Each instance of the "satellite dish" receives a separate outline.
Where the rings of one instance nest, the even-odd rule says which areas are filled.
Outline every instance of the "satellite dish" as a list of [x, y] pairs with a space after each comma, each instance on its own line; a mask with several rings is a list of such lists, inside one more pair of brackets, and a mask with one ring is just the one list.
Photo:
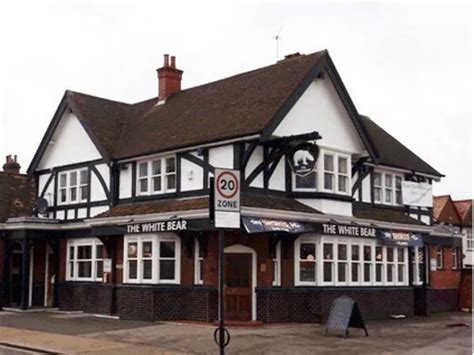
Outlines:
[[44, 198], [41, 197], [37, 198], [35, 202], [35, 206], [34, 210], [39, 213], [42, 214], [46, 213], [49, 206], [48, 205], [48, 201]]

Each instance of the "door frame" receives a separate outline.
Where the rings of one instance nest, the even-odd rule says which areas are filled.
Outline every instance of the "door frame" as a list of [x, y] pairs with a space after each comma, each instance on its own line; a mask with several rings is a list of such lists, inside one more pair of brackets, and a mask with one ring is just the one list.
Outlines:
[[251, 313], [251, 321], [257, 321], [256, 298], [256, 292], [255, 292], [257, 284], [257, 252], [253, 249], [247, 246], [239, 244], [235, 244], [224, 248], [224, 253], [229, 253], [252, 254], [252, 277], [251, 296], [252, 300], [251, 301], [252, 308]]

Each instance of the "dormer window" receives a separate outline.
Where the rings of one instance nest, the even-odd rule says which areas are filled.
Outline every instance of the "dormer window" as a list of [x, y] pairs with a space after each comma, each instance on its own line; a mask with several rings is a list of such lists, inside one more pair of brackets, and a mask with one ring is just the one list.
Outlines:
[[137, 189], [138, 195], [146, 195], [176, 192], [176, 160], [174, 156], [172, 157], [167, 157], [139, 162], [137, 172]]

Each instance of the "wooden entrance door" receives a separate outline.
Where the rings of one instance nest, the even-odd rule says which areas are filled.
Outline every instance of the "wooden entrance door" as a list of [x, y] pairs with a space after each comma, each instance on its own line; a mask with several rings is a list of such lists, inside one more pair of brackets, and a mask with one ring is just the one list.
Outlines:
[[225, 311], [226, 319], [231, 320], [250, 321], [252, 312], [252, 254], [236, 253], [225, 253]]

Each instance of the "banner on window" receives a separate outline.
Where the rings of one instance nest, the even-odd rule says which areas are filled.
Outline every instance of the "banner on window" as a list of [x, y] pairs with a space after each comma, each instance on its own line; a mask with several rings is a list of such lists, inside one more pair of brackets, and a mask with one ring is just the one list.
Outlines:
[[379, 238], [383, 243], [387, 245], [402, 246], [423, 246], [423, 239], [421, 234], [417, 233], [407, 232], [403, 231], [399, 231], [379, 230]]
[[402, 200], [404, 205], [416, 206], [425, 207], [432, 207], [432, 196], [433, 194], [432, 189], [432, 185], [425, 183], [420, 183], [408, 181], [402, 181]]
[[255, 217], [242, 217], [242, 222], [244, 226], [247, 233], [277, 232], [285, 232], [294, 234], [310, 232], [315, 231], [315, 226], [311, 224], [303, 222], [271, 219]]

